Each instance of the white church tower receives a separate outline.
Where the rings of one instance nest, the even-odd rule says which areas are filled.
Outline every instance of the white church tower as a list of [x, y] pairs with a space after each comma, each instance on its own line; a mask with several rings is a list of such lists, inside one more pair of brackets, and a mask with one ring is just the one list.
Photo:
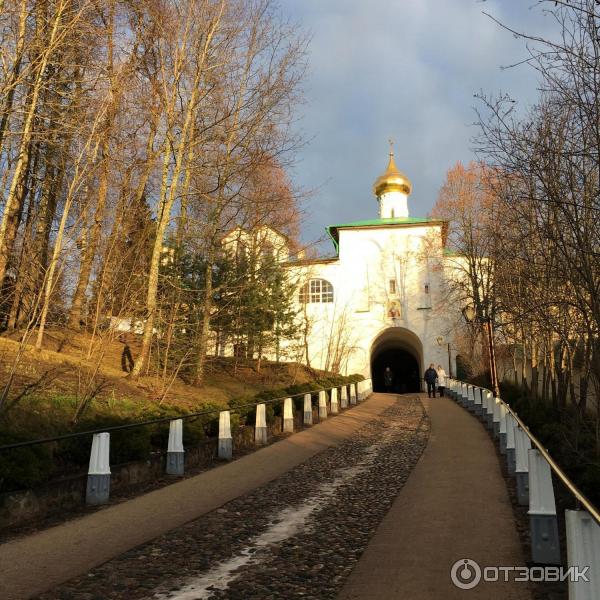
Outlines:
[[377, 179], [373, 187], [374, 193], [379, 202], [379, 216], [383, 219], [389, 219], [408, 218], [409, 214], [407, 200], [411, 192], [412, 188], [411, 182], [405, 174], [398, 170], [394, 161], [394, 155], [392, 142], [390, 139], [390, 146], [389, 161], [387, 169], [384, 174]]

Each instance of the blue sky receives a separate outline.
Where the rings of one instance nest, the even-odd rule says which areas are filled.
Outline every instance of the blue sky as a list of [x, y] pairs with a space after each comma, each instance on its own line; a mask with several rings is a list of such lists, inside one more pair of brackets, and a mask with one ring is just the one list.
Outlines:
[[468, 161], [474, 157], [471, 138], [476, 134], [474, 106], [479, 102], [472, 96], [479, 91], [494, 94], [505, 91], [518, 100], [523, 109], [536, 98], [537, 76], [530, 67], [500, 68], [524, 59], [527, 55], [525, 44], [484, 15], [484, 10], [514, 28], [541, 35], [551, 35], [554, 21], [540, 9], [536, 0], [280, 0], [282, 13], [311, 33], [308, 72], [304, 86], [305, 104], [299, 108], [302, 116], [297, 126], [308, 143], [300, 152], [291, 177], [303, 188], [315, 191], [307, 203], [307, 218], [303, 228], [303, 238], [308, 241], [322, 237], [325, 225], [377, 217], [377, 203], [371, 191], [373, 181], [386, 168], [389, 136], [396, 140], [396, 162], [414, 183], [408, 206], [411, 216], [426, 216], [434, 204], [447, 170], [458, 160]]

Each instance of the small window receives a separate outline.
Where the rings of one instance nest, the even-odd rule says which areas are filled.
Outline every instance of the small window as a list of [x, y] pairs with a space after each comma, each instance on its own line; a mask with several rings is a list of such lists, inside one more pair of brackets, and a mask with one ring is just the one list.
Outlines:
[[425, 294], [429, 294], [430, 292], [430, 288], [429, 283], [426, 283], [424, 287], [424, 290]]
[[304, 304], [309, 303], [333, 303], [333, 286], [327, 281], [323, 279], [312, 279], [302, 287], [299, 294], [299, 301]]
[[393, 295], [395, 295], [397, 292], [396, 281], [395, 279], [390, 279], [389, 282], [389, 293]]

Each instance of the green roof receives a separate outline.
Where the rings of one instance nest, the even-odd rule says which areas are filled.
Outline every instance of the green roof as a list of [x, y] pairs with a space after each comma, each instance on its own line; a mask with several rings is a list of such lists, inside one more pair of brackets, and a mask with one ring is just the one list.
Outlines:
[[343, 224], [331, 225], [326, 228], [327, 232], [331, 238], [337, 251], [339, 251], [339, 240], [337, 234], [337, 230], [342, 228], [363, 227], [380, 227], [402, 225], [417, 225], [427, 223], [441, 223], [441, 219], [422, 217], [407, 217], [403, 218], [383, 218], [357, 221]]
[[354, 227], [376, 226], [395, 225], [420, 224], [430, 222], [439, 222], [440, 219], [425, 218], [417, 217], [408, 217], [404, 218], [384, 218], [365, 220], [348, 223], [328, 226], [328, 229], [332, 229]]

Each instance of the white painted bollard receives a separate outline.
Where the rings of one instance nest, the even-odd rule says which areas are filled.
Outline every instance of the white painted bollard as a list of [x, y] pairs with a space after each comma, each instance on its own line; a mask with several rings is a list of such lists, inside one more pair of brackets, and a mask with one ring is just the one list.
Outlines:
[[587, 582], [582, 577], [575, 581], [569, 579], [568, 590], [569, 600], [598, 600], [600, 596], [600, 526], [595, 522], [587, 511], [583, 510], [578, 511], [566, 510], [565, 515], [567, 538], [567, 563], [568, 567], [582, 571], [584, 567], [590, 566], [586, 573]]
[[348, 401], [347, 386], [343, 385], [345, 386], [341, 386], [340, 403], [340, 407], [343, 409], [348, 408]]
[[267, 444], [268, 438], [266, 418], [266, 405], [263, 403], [256, 405], [255, 437], [255, 445], [263, 445]]
[[519, 427], [515, 431], [515, 444], [516, 466], [515, 472], [517, 488], [517, 496], [519, 504], [525, 506], [529, 505], [529, 482], [528, 451], [531, 447], [531, 442], [526, 432]]
[[500, 408], [500, 415], [499, 438], [499, 450], [502, 455], [506, 455], [506, 437], [507, 431], [506, 422], [508, 411], [505, 405], [501, 403]]
[[332, 388], [330, 394], [330, 410], [331, 414], [338, 414], [339, 412], [338, 392], [337, 388]]
[[327, 419], [328, 415], [327, 406], [327, 399], [326, 392], [323, 390], [319, 391], [318, 406], [319, 420]]
[[493, 418], [494, 408], [496, 400], [493, 396], [492, 392], [488, 390], [485, 391], [486, 399], [486, 425], [489, 430], [493, 430]]
[[356, 405], [357, 401], [356, 384], [352, 384], [348, 387], [350, 387], [350, 405]]
[[474, 403], [474, 386], [468, 384], [467, 389], [467, 407], [469, 411], [474, 413], [475, 412]]
[[479, 388], [480, 392], [482, 409], [482, 416], [485, 421], [487, 410], [487, 397], [486, 392], [488, 391], [483, 388]]
[[294, 425], [293, 404], [292, 399], [293, 398], [289, 397], [284, 399], [283, 414], [283, 432], [290, 433], [294, 433]]
[[506, 414], [506, 428], [507, 432], [506, 439], [506, 454], [507, 470], [510, 475], [514, 475], [516, 471], [516, 443], [515, 441], [517, 424], [513, 416], [509, 413]]
[[560, 550], [555, 500], [550, 467], [548, 463], [537, 449], [530, 449], [528, 453], [529, 469], [529, 514], [532, 561], [538, 564], [560, 564]]
[[304, 394], [303, 421], [304, 425], [313, 425], [313, 420], [312, 403], [311, 394]]
[[501, 402], [499, 398], [496, 398], [495, 400], [493, 412], [493, 431], [494, 437], [498, 438], [499, 436], [500, 423], [501, 411]]
[[475, 387], [473, 391], [474, 401], [474, 411], [476, 416], [481, 417], [483, 413], [482, 408], [481, 388]]
[[360, 381], [357, 385], [358, 393], [357, 397], [359, 401], [365, 400], [364, 399], [364, 395], [365, 383], [364, 381]]
[[467, 385], [461, 382], [460, 397], [459, 402], [462, 406], [466, 408], [467, 406], [467, 398], [468, 396]]
[[107, 431], [103, 433], [94, 434], [92, 441], [89, 465], [86, 490], [86, 504], [99, 505], [108, 502], [110, 493], [110, 435]]
[[232, 460], [233, 451], [233, 447], [231, 431], [230, 415], [230, 411], [221, 411], [219, 414], [218, 450], [218, 458], [225, 460]]
[[166, 473], [170, 475], [179, 476], [184, 476], [184, 458], [183, 435], [183, 419], [170, 420], [169, 431], [168, 446], [166, 464]]

